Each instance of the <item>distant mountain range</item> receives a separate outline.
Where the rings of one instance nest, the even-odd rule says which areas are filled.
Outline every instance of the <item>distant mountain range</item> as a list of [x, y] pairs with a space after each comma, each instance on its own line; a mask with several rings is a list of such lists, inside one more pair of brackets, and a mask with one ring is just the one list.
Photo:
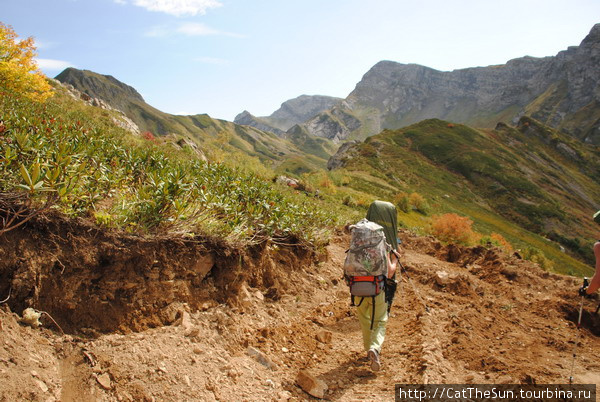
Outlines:
[[[596, 24], [579, 46], [572, 46], [552, 57], [534, 58], [529, 56], [508, 61], [505, 65], [470, 68], [444, 72], [414, 64], [402, 64], [390, 61], [379, 62], [368, 71], [347, 98], [338, 101], [332, 106], [307, 117], [307, 113], [289, 113], [297, 119], [288, 119], [284, 125], [272, 124], [279, 111], [266, 118], [255, 118], [245, 111], [236, 118], [236, 122], [253, 126], [285, 136], [282, 131], [299, 131], [338, 142], [350, 139], [363, 139], [387, 129], [397, 129], [430, 118], [437, 118], [484, 128], [493, 128], [499, 122], [515, 124], [521, 116], [528, 115], [549, 126], [560, 130], [588, 143], [600, 144], [600, 24]], [[317, 97], [308, 97], [305, 103], [314, 102], [314, 111], [327, 104], [317, 102]], [[281, 111], [285, 106], [295, 107], [294, 100], [283, 103]], [[285, 128], [293, 122], [301, 127]]]
[[302, 123], [320, 113], [331, 108], [340, 102], [343, 99], [333, 97], [317, 95], [312, 96], [302, 95], [298, 97], [284, 102], [279, 109], [269, 116], [261, 117], [256, 117], [247, 111], [241, 113], [235, 117], [234, 122], [238, 124], [254, 126], [262, 130], [271, 131], [277, 134], [281, 134], [297, 124]]

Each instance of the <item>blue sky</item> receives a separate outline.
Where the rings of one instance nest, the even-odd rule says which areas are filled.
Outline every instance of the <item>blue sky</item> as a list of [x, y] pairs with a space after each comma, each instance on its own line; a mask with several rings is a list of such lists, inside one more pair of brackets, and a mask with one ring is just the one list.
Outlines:
[[538, 57], [554, 55], [569, 46], [578, 45], [600, 19], [600, 0], [424, 0], [420, 1], [390, 0], [0, 0], [0, 21], [12, 26], [21, 37], [33, 36], [38, 44], [39, 65], [47, 75], [53, 77], [68, 65], [113, 76], [137, 89], [148, 103], [166, 112], [177, 114], [207, 113], [213, 117], [230, 120], [245, 109], [258, 116], [271, 114], [284, 101], [303, 94], [346, 97], [365, 73], [378, 61], [391, 60], [403, 63], [415, 63], [446, 71], [469, 67], [503, 64], [510, 59], [527, 55]]

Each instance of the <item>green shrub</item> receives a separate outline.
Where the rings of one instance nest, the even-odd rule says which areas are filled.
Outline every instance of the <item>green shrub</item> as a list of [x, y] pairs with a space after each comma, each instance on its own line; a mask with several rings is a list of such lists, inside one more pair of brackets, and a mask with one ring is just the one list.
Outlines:
[[542, 268], [547, 271], [552, 269], [553, 265], [552, 261], [547, 258], [541, 250], [531, 247], [527, 247], [522, 253], [523, 258], [538, 264]]
[[70, 216], [92, 216], [98, 225], [112, 226], [140, 233], [172, 232], [216, 234], [234, 241], [259, 242], [268, 240], [286, 242], [291, 240], [309, 242], [324, 241], [324, 227], [332, 226], [338, 221], [334, 214], [305, 195], [277, 189], [267, 179], [220, 163], [208, 163], [193, 159], [185, 152], [178, 153], [169, 146], [135, 137], [110, 123], [110, 115], [103, 116], [94, 108], [80, 106], [70, 99], [54, 98], [43, 105], [15, 96], [0, 96], [0, 112], [3, 122], [0, 138], [0, 193], [24, 192], [36, 207], [53, 203]]

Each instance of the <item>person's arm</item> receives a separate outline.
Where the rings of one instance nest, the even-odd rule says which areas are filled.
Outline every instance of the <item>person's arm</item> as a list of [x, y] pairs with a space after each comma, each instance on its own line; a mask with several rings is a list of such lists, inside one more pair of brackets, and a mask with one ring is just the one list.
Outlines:
[[595, 273], [589, 285], [586, 290], [586, 294], [591, 294], [597, 291], [600, 287], [600, 242], [596, 242], [594, 246], [594, 251], [596, 262]]
[[397, 269], [399, 260], [398, 256], [401, 255], [401, 249], [399, 244], [396, 249], [396, 252], [392, 252], [388, 253], [388, 278], [392, 278], [395, 274]]

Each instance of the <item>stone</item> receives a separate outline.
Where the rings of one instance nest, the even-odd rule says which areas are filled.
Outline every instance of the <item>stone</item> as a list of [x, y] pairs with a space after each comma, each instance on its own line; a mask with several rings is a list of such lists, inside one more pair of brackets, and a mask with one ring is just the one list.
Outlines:
[[323, 330], [321, 331], [319, 331], [316, 335], [316, 339], [320, 342], [326, 344], [327, 344], [331, 343], [333, 334], [332, 333], [331, 331]]
[[449, 282], [449, 274], [445, 271], [437, 271], [435, 276], [435, 280], [438, 285], [442, 286], [446, 286]]
[[194, 328], [189, 328], [189, 329], [185, 331], [184, 335], [187, 337], [189, 337], [193, 338], [198, 336], [200, 332], [200, 329], [196, 327], [192, 327]]
[[23, 315], [21, 319], [22, 322], [34, 328], [36, 328], [42, 325], [42, 324], [39, 320], [41, 316], [41, 313], [32, 308], [28, 308], [23, 311]]
[[183, 149], [187, 148], [191, 149], [200, 160], [207, 162], [208, 160], [206, 156], [202, 150], [192, 141], [184, 138], [180, 139], [175, 142], [176, 145]]
[[182, 311], [180, 315], [179, 325], [185, 329], [185, 330], [189, 330], [192, 326], [191, 318], [190, 314], [186, 311]]
[[202, 255], [197, 258], [194, 265], [193, 265], [192, 269], [198, 276], [200, 280], [204, 278], [210, 271], [214, 265], [214, 258], [211, 253], [206, 255]]
[[261, 364], [266, 367], [272, 370], [277, 370], [277, 367], [269, 357], [259, 350], [251, 346], [250, 345], [247, 349], [247, 354]]
[[238, 297], [238, 301], [241, 306], [245, 308], [248, 308], [252, 307], [253, 303], [253, 299], [246, 285], [247, 284], [242, 284], [239, 291]]
[[96, 377], [97, 381], [103, 389], [107, 390], [111, 390], [112, 386], [110, 377], [108, 373], [105, 373], [101, 375]]
[[42, 381], [37, 379], [34, 379], [35, 382], [42, 391], [43, 392], [48, 392], [49, 389], [45, 382]]
[[328, 389], [327, 384], [323, 381], [315, 377], [305, 370], [300, 370], [297, 376], [296, 382], [300, 388], [304, 390], [308, 394], [317, 398], [323, 399]]

